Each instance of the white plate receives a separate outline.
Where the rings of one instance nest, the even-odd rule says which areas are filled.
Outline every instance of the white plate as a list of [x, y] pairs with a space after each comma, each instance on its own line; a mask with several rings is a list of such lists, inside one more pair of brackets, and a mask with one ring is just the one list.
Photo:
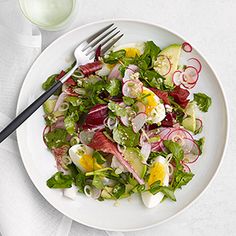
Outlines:
[[[28, 173], [33, 182], [39, 191], [45, 198], [50, 203], [57, 209], [67, 216], [80, 223], [100, 229], [118, 231], [126, 231], [144, 229], [161, 223], [175, 216], [182, 211], [194, 201], [206, 188], [214, 176], [221, 162], [227, 140], [228, 128], [227, 108], [223, 92], [219, 82], [215, 74], [209, 65], [201, 55], [195, 50], [190, 54], [186, 54], [187, 57], [195, 56], [201, 60], [203, 68], [197, 87], [193, 91], [199, 91], [207, 93], [212, 98], [213, 104], [207, 114], [202, 114], [204, 122], [204, 129], [203, 134], [206, 138], [205, 150], [203, 154], [196, 163], [191, 165], [191, 169], [196, 174], [191, 183], [176, 193], [177, 202], [166, 201], [153, 209], [146, 209], [137, 195], [128, 200], [120, 200], [118, 206], [114, 206], [114, 201], [108, 201], [100, 202], [89, 199], [79, 194], [75, 202], [62, 196], [62, 191], [50, 189], [46, 186], [46, 181], [56, 170], [54, 158], [47, 149], [43, 142], [42, 133], [44, 126], [43, 113], [43, 109], [40, 109], [21, 126], [17, 132], [18, 143], [23, 162]], [[31, 68], [27, 75], [21, 90], [19, 98], [17, 112], [21, 111], [41, 93], [41, 84], [51, 74], [60, 72], [61, 68], [66, 68], [73, 60], [72, 53], [78, 42], [99, 29], [109, 24], [112, 21], [104, 21], [83, 26], [72, 31], [59, 38], [54, 42], [40, 55]], [[172, 43], [183, 43], [184, 41], [181, 37], [161, 27], [147, 23], [127, 20], [112, 20], [125, 35], [119, 44], [141, 41], [153, 40], [162, 48]]]

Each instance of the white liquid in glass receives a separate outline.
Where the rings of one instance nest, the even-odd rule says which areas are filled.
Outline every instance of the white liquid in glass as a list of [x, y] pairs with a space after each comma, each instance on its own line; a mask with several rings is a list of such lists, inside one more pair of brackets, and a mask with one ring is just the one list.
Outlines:
[[21, 7], [26, 17], [35, 24], [43, 28], [51, 28], [55, 27], [55, 28], [59, 27], [65, 23], [69, 18], [72, 13], [75, 6], [76, 0], [19, 0], [20, 2]]

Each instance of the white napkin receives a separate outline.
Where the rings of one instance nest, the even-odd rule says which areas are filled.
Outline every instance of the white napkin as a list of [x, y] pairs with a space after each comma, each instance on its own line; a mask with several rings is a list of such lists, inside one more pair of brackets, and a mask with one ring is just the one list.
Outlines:
[[[121, 233], [109, 232], [97, 230], [79, 224], [66, 217], [55, 209], [49, 204], [45, 200], [33, 185], [26, 172], [21, 160], [14, 133], [0, 145], [0, 171], [1, 175], [0, 180], [0, 232], [4, 236], [13, 236], [17, 235], [32, 236], [47, 236], [52, 235], [59, 236], [76, 235], [116, 236], [124, 235]], [[32, 25], [22, 16], [17, 0], [0, 0], [0, 92], [0, 130], [15, 117], [15, 113], [18, 95], [25, 76], [31, 65], [41, 51], [41, 33], [37, 30], [32, 30]]]

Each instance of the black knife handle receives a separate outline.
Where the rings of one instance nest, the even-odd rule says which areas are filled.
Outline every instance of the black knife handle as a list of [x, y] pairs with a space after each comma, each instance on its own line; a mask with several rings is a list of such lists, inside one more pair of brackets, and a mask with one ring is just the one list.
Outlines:
[[62, 86], [62, 82], [59, 80], [49, 89], [45, 92], [29, 106], [22, 112], [8, 125], [0, 132], [0, 143], [4, 140], [14, 131], [29, 117], [48, 99], [54, 92]]

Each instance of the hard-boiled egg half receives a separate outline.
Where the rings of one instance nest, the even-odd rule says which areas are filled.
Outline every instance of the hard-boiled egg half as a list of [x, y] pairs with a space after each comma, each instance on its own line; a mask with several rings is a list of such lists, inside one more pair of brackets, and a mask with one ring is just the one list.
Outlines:
[[113, 51], [115, 51], [122, 50], [122, 49], [126, 51], [126, 57], [130, 57], [141, 56], [139, 55], [143, 54], [145, 45], [144, 42], [138, 42], [136, 43], [131, 43], [125, 44], [118, 46], [114, 47]]
[[149, 89], [145, 87], [143, 87], [143, 90], [141, 96], [141, 101], [145, 106], [145, 112], [147, 116], [147, 121], [150, 123], [156, 123], [160, 122], [165, 118], [166, 114], [164, 105], [156, 94]]
[[92, 156], [93, 154], [93, 149], [83, 144], [76, 144], [69, 149], [69, 155], [72, 160], [72, 161], [80, 170], [84, 172], [89, 172], [98, 169], [102, 168], [102, 166], [96, 163], [96, 162]]
[[[158, 156], [151, 166], [149, 171], [150, 173], [150, 175], [147, 184], [147, 186], [148, 190], [150, 186], [157, 181], [160, 181], [160, 185], [163, 186], [168, 186], [169, 184], [169, 174], [168, 163], [164, 157], [160, 156]], [[141, 193], [141, 195], [144, 205], [148, 208], [152, 208], [156, 206], [160, 203], [164, 196], [164, 194], [160, 192], [159, 192], [154, 195], [148, 191]]]

